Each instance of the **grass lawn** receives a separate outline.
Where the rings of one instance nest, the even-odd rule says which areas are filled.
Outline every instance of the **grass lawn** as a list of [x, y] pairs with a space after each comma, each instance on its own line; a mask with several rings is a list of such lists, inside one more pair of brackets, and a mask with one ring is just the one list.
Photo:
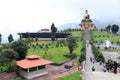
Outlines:
[[72, 34], [72, 36], [77, 37], [84, 37], [82, 36], [83, 32], [84, 31], [75, 31], [71, 32]]
[[82, 77], [79, 75], [82, 75], [82, 72], [79, 71], [79, 72], [74, 73], [70, 75], [57, 79], [58, 80], [82, 80]]
[[[41, 47], [36, 48], [30, 47], [28, 50], [28, 51], [27, 55], [36, 54], [42, 57], [43, 58], [48, 59], [46, 60], [50, 60], [56, 63], [62, 63], [67, 61], [71, 59], [67, 57], [64, 56], [68, 54], [69, 54], [69, 50], [67, 46], [57, 47], [55, 46], [57, 42], [56, 40], [55, 42], [49, 41], [41, 41], [35, 42], [35, 41], [32, 43], [30, 44], [37, 44], [35, 43], [41, 44], [45, 44], [43, 45], [48, 44], [52, 44], [53, 47], [49, 46], [48, 48], [39, 48]], [[82, 47], [82, 42], [79, 40], [78, 42], [77, 40], [78, 46], [73, 52], [75, 54], [78, 56], [79, 56], [81, 52], [80, 51]], [[71, 33], [75, 36], [73, 37], [78, 36], [80, 37], [82, 35], [82, 31], [75, 31]]]
[[[118, 44], [119, 43], [120, 45], [120, 36], [109, 33], [105, 31], [100, 32], [102, 31], [92, 31], [92, 38], [94, 43], [105, 43], [105, 40], [111, 40], [109, 41], [113, 44]], [[109, 49], [101, 48], [100, 47], [100, 51], [110, 51], [110, 50]], [[119, 52], [120, 50], [120, 49], [112, 49], [111, 51], [116, 52]]]
[[113, 42], [113, 44], [117, 44], [118, 41], [120, 44], [120, 36], [114, 35], [109, 33], [105, 31], [100, 32], [102, 31], [92, 31], [92, 33], [93, 41], [97, 42], [96, 41], [99, 43], [101, 43], [101, 40], [104, 44], [105, 40], [109, 39], [107, 40], [111, 40], [109, 41]]
[[[71, 59], [64, 56], [65, 55], [69, 54], [69, 51], [67, 46], [62, 46], [64, 47], [52, 47], [54, 48], [50, 47], [46, 49], [42, 48], [32, 48], [28, 49], [28, 53], [26, 54], [31, 55], [32, 54], [36, 54], [42, 57], [43, 58], [50, 60], [56, 63], [62, 63], [67, 61]], [[77, 55], [78, 57], [80, 55], [80, 51], [82, 47], [82, 42], [78, 42], [78, 48], [75, 49], [73, 53]], [[46, 55], [45, 53], [46, 51]]]

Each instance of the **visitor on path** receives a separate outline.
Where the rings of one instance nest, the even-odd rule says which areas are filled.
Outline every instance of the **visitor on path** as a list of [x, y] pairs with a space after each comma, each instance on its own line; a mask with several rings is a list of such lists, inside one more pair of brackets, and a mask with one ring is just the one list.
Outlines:
[[102, 61], [100, 61], [99, 64], [102, 65]]
[[112, 72], [113, 74], [115, 72], [115, 68], [113, 66], [111, 70]]
[[95, 71], [95, 67], [93, 65], [92, 67], [92, 71]]
[[107, 72], [107, 70], [105, 66], [103, 68], [103, 72]]
[[90, 61], [92, 62], [92, 57], [90, 57]]
[[80, 65], [79, 63], [77, 67], [78, 69], [79, 71], [80, 69]]
[[93, 65], [95, 62], [95, 58], [92, 59]]
[[114, 61], [114, 73], [117, 74], [117, 69], [118, 65], [117, 62]]

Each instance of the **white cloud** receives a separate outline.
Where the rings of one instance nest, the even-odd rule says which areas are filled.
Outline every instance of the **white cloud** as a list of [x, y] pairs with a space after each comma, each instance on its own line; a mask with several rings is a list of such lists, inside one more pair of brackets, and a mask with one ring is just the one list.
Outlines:
[[105, 20], [115, 19], [119, 19], [120, 17], [120, 10], [119, 5], [120, 1], [118, 0], [0, 0], [0, 33], [7, 37], [10, 33], [16, 34], [19, 32], [35, 32], [42, 28], [48, 28], [50, 27], [52, 22], [54, 22], [56, 26], [57, 26], [70, 22], [81, 21], [83, 14], [86, 9], [88, 9], [90, 16], [92, 19], [96, 19], [96, 18]]

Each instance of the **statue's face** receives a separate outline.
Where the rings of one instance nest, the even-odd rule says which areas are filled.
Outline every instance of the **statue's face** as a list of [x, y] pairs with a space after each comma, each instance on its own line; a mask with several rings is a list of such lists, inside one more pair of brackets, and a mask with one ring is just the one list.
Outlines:
[[85, 12], [86, 13], [88, 13], [87, 9]]

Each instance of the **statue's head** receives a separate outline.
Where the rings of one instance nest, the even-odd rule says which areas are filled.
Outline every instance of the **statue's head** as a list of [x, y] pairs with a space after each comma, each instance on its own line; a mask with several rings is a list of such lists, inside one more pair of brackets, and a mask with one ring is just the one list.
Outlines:
[[88, 13], [88, 10], [85, 10], [85, 13]]

